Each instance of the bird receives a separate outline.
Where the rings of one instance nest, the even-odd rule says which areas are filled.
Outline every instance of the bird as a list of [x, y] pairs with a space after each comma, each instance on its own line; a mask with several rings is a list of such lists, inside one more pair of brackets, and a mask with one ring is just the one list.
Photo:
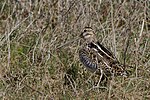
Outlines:
[[80, 61], [86, 68], [88, 70], [94, 73], [94, 72], [99, 75], [100, 75], [100, 77], [99, 81], [97, 85], [104, 79], [103, 77], [120, 76], [127, 77], [127, 71], [125, 69], [124, 65], [120, 63], [114, 54], [108, 49], [100, 43], [97, 39], [96, 35], [94, 31], [91, 27], [85, 27], [81, 33], [79, 37], [80, 37], [82, 41], [83, 41], [79, 50], [79, 57]]

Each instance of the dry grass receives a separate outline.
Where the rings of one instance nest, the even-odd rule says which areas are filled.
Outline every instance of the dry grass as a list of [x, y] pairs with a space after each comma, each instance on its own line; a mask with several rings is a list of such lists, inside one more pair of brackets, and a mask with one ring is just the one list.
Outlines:
[[[37, 100], [58, 99], [96, 99], [103, 100], [105, 99], [118, 100], [122, 99], [127, 100], [146, 100], [150, 99], [150, 26], [150, 8], [149, 0], [1, 0], [0, 3], [0, 80], [0, 98], [4, 100], [20, 100], [33, 99]], [[68, 43], [77, 37], [85, 26], [91, 26], [95, 31], [99, 40], [106, 46], [111, 49], [121, 62], [132, 66], [134, 68], [127, 68], [130, 72], [130, 76], [125, 79], [121, 77], [116, 77], [109, 81], [106, 86], [100, 86], [100, 88], [92, 89], [98, 80], [98, 76], [91, 76], [91, 73], [85, 70], [83, 66], [79, 61], [78, 56], [78, 49], [80, 45], [79, 41], [75, 41], [69, 44], [62, 46], [64, 44]]]

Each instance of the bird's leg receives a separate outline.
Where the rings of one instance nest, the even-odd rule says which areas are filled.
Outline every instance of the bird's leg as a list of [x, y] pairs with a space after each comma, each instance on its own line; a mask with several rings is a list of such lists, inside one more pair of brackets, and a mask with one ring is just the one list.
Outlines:
[[102, 79], [103, 75], [103, 71], [104, 70], [100, 69], [101, 73], [99, 80], [95, 88], [98, 88]]
[[[102, 81], [103, 75], [103, 71], [102, 68], [98, 69], [99, 71], [100, 69], [100, 74], [101, 74], [98, 82], [96, 88], [99, 88], [100, 82]], [[96, 60], [98, 65], [98, 58]]]

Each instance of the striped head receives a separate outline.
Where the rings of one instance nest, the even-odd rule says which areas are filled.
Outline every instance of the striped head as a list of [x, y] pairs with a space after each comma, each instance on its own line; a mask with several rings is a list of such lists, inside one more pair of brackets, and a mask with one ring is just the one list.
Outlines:
[[96, 39], [94, 31], [91, 27], [85, 27], [83, 31], [80, 35], [80, 37], [84, 39], [85, 41], [89, 43], [95, 41], [96, 41]]

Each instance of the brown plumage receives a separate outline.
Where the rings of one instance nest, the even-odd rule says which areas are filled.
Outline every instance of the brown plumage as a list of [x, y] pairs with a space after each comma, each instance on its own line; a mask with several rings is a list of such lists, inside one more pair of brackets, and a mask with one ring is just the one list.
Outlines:
[[96, 70], [96, 74], [101, 74], [99, 75], [104, 74], [106, 76], [110, 76], [114, 75], [115, 76], [119, 75], [124, 76], [126, 77], [127, 75], [125, 68], [121, 63], [120, 65], [120, 63], [110, 50], [109, 50], [97, 41], [95, 34], [92, 28], [90, 27], [85, 27], [84, 31], [83, 32], [80, 36], [84, 42], [83, 42], [82, 46], [79, 51], [79, 56], [80, 60], [86, 68], [92, 72], [95, 72]]

